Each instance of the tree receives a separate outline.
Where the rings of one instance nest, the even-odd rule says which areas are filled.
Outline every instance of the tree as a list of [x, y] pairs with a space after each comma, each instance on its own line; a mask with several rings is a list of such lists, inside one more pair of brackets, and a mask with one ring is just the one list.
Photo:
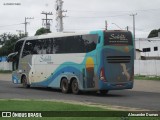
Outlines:
[[154, 30], [152, 30], [148, 36], [148, 38], [157, 37], [158, 37], [158, 32], [160, 32], [160, 29], [156, 30], [155, 28]]
[[0, 56], [6, 56], [14, 51], [14, 46], [17, 40], [18, 40], [22, 37], [20, 37], [14, 34], [9, 34], [3, 33], [5, 34], [0, 35], [3, 40], [1, 40], [1, 43], [4, 43], [1, 45], [3, 45], [0, 49]]
[[36, 32], [35, 37], [37, 35], [41, 35], [46, 33], [50, 33], [52, 32], [48, 29], [41, 27], [43, 28], [38, 29]]

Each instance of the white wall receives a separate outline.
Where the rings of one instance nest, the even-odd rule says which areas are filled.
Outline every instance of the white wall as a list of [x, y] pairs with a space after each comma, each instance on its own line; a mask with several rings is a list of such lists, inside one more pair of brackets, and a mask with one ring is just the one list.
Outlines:
[[141, 53], [140, 52], [136, 50], [136, 60], [140, 60], [141, 58]]
[[143, 75], [156, 76], [160, 76], [160, 60], [135, 60], [134, 68], [135, 66], [134, 70], [134, 74], [137, 75]]
[[[160, 38], [150, 38], [148, 39], [136, 39], [136, 44], [135, 45], [136, 49], [142, 50], [143, 51], [143, 48], [149, 48], [152, 50], [150, 52], [141, 52], [141, 56], [151, 57], [155, 57], [158, 56], [159, 58], [160, 54]], [[158, 47], [158, 51], [154, 51], [154, 47]]]
[[7, 63], [9, 62], [0, 62], [0, 70], [12, 70], [12, 63], [11, 62]]

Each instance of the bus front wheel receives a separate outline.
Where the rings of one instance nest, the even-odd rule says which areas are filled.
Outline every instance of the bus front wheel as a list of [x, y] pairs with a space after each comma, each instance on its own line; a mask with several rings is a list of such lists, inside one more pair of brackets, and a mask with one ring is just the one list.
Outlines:
[[62, 93], [68, 93], [69, 91], [69, 87], [68, 80], [65, 78], [63, 78], [61, 82], [61, 87]]
[[79, 90], [78, 83], [76, 79], [75, 78], [72, 82], [71, 86], [72, 88], [72, 93], [75, 94], [79, 94]]
[[22, 79], [22, 84], [24, 88], [29, 88], [31, 86], [29, 85], [28, 85], [26, 76], [23, 76]]

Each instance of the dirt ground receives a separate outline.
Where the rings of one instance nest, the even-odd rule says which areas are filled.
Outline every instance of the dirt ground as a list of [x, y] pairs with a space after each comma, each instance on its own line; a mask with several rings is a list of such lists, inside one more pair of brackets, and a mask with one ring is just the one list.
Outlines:
[[12, 79], [12, 75], [10, 74], [1, 74], [0, 72], [0, 80], [7, 81], [11, 81]]

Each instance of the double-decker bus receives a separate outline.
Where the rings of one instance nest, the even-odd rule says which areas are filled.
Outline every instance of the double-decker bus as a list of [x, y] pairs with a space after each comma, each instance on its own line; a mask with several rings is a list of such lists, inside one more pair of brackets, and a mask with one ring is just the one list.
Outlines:
[[17, 84], [21, 84], [25, 87], [49, 87], [57, 89], [61, 89], [63, 93], [67, 93], [71, 91], [72, 93], [77, 94], [81, 91], [99, 91], [104, 94], [111, 90], [133, 89], [134, 69], [134, 49], [133, 38], [131, 32], [127, 31], [117, 30], [109, 30], [105, 31], [101, 30], [99, 31], [94, 31], [82, 33], [51, 33], [38, 36], [28, 37], [20, 39], [15, 45], [14, 53], [8, 54], [8, 60], [13, 61], [13, 68], [12, 79], [13, 83]]

